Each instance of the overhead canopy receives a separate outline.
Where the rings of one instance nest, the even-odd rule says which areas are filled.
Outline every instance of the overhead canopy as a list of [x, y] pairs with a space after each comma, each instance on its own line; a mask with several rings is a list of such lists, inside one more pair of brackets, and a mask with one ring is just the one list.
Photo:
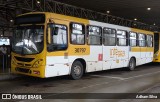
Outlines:
[[[4, 23], [8, 25], [12, 25], [14, 22], [16, 15], [23, 13], [30, 12], [38, 11], [45, 12], [52, 12], [59, 13], [67, 15], [74, 16], [91, 19], [96, 20], [104, 21], [109, 23], [118, 24], [123, 26], [127, 26], [132, 27], [143, 29], [155, 31], [160, 31], [159, 26], [160, 28], [160, 19], [159, 21], [160, 15], [159, 11], [160, 5], [160, 0], [55, 0], [59, 2], [56, 2], [53, 0], [0, 0], [0, 19], [1, 25], [4, 25]], [[83, 9], [75, 9], [78, 7], [88, 9], [93, 11], [100, 12], [98, 15], [95, 14], [95, 12], [86, 11]], [[107, 18], [105, 18], [104, 14], [108, 14]], [[124, 19], [128, 19], [125, 22]], [[103, 15], [101, 14], [100, 13], [104, 13]], [[113, 15], [112, 17], [109, 15]], [[133, 20], [136, 19], [136, 21]], [[60, 2], [62, 3], [57, 3]], [[146, 9], [148, 8], [149, 10]], [[117, 16], [116, 18], [114, 17]], [[139, 22], [141, 23], [136, 23]]]
[[89, 9], [104, 13], [107, 13], [107, 11], [111, 11], [110, 12], [109, 14], [120, 17], [127, 19], [134, 20], [136, 17], [137, 21], [138, 21], [152, 25], [155, 24], [158, 26], [160, 26], [160, 0], [55, 0], [57, 1], [80, 7]]

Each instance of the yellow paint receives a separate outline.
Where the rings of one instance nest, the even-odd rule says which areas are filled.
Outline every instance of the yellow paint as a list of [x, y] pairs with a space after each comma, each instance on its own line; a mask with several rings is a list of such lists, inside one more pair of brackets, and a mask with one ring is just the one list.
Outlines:
[[154, 50], [154, 48], [152, 47], [131, 47], [131, 52], [153, 52]]
[[119, 60], [116, 60], [116, 63], [119, 63]]
[[140, 52], [140, 50], [141, 52], [140, 47], [131, 47], [131, 52]]
[[[67, 50], [63, 51], [47, 52], [47, 56], [64, 56], [64, 53], [68, 53], [68, 56], [76, 55], [78, 56], [85, 55], [89, 55], [90, 53], [90, 46], [86, 44], [84, 45], [78, 45], [70, 44], [71, 35], [70, 33], [70, 29], [69, 29], [68, 30], [68, 46]], [[87, 25], [89, 24], [89, 20], [79, 18], [68, 16], [58, 14], [52, 13], [46, 13], [47, 15], [46, 14], [46, 19], [52, 18], [53, 19], [55, 23], [59, 24], [63, 24], [65, 25], [69, 28], [70, 23], [71, 22], [73, 22], [82, 24]], [[85, 49], [85, 52], [82, 53], [81, 51], [78, 53], [75, 52], [76, 48]]]
[[[34, 55], [30, 55], [22, 56], [18, 54], [16, 54], [12, 52], [12, 59], [13, 59], [11, 63], [12, 63], [11, 66], [11, 71], [14, 73], [16, 73], [32, 76], [44, 78], [45, 76], [46, 57], [47, 56], [63, 56], [67, 54], [67, 56], [77, 55], [81, 56], [85, 55], [89, 55], [90, 53], [90, 49], [89, 45], [85, 44], [86, 45], [74, 45], [70, 44], [70, 29], [68, 29], [68, 47], [67, 50], [62, 51], [48, 52], [47, 51], [47, 45], [48, 44], [44, 43], [44, 47], [43, 51], [39, 54]], [[89, 23], [89, 20], [73, 17], [63, 15], [52, 13], [36, 12], [32, 13], [26, 13], [29, 14], [37, 14], [42, 13], [40, 14], [44, 13], [46, 18], [46, 21], [44, 25], [45, 25], [44, 32], [44, 42], [46, 42], [46, 32], [47, 24], [49, 21], [49, 19], [51, 19], [55, 22], [54, 23], [66, 25], [68, 27], [66, 28], [70, 28], [69, 27], [70, 22], [80, 23], [86, 25], [90, 24]], [[34, 62], [40, 59], [43, 59], [43, 62], [41, 66], [37, 68], [33, 68], [33, 67], [28, 68], [21, 66], [19, 66], [19, 67], [29, 69], [33, 72], [33, 70], [39, 71], [40, 73], [40, 75], [37, 75], [33, 73], [32, 74], [26, 73], [22, 73], [15, 70], [16, 68], [17, 67], [18, 67], [18, 63], [29, 64], [33, 66]], [[15, 60], [14, 57], [15, 56], [26, 58], [25, 57], [31, 58], [35, 58], [34, 61], [30, 62], [22, 62]], [[23, 26], [27, 25], [28, 24], [23, 24]], [[27, 14], [23, 14], [21, 15], [25, 15]], [[77, 51], [78, 48], [78, 53]]]
[[147, 52], [154, 52], [154, 47], [147, 47]]
[[[43, 50], [40, 54], [32, 55], [30, 55], [22, 56], [18, 54], [13, 53], [15, 52], [10, 53], [12, 54], [11, 63], [11, 72], [14, 73], [25, 74], [26, 75], [39, 77], [44, 78], [45, 74], [45, 73], [44, 69], [46, 64], [45, 57], [41, 57], [44, 56], [45, 56], [46, 51]], [[40, 75], [35, 74], [31, 73], [33, 74], [18, 72], [14, 69], [18, 67], [21, 68], [30, 69], [33, 73], [33, 69], [34, 70], [40, 71]], [[17, 57], [30, 58], [34, 58], [34, 60], [30, 62], [22, 62], [15, 59], [15, 55]], [[37, 60], [38, 60], [41, 59], [43, 60], [40, 66], [37, 68], [32, 67], [35, 63]], [[32, 66], [23, 66], [18, 64], [18, 63], [25, 64], [29, 64]]]

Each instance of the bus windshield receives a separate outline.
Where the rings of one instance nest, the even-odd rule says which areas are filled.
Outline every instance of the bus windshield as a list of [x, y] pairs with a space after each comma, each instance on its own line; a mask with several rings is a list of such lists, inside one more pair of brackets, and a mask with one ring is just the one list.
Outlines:
[[29, 26], [18, 26], [15, 31], [13, 35], [12, 51], [18, 54], [26, 55], [27, 54], [37, 54], [41, 52], [42, 52], [43, 48], [44, 36], [44, 26], [42, 25], [31, 25]]

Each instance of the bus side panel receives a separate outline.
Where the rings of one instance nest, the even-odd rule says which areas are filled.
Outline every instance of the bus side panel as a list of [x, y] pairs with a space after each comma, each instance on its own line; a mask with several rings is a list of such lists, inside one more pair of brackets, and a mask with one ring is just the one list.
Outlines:
[[[103, 70], [107, 69], [120, 68], [128, 65], [125, 63], [128, 62], [128, 54], [129, 50], [128, 46], [103, 46]], [[127, 31], [130, 31], [131, 29], [127, 27], [117, 26], [119, 25], [108, 24], [100, 22], [90, 20], [90, 24], [93, 25], [104, 27], [116, 29]], [[124, 55], [121, 53], [125, 53]]]
[[[133, 55], [136, 59], [136, 65], [141, 65], [147, 63], [154, 61], [153, 60], [154, 47], [142, 47], [136, 46], [138, 47], [131, 47], [130, 56], [131, 57], [133, 57]], [[131, 28], [131, 31], [144, 34], [146, 35], [147, 34], [153, 34], [153, 32], [143, 30]]]
[[128, 65], [129, 49], [129, 46], [117, 46], [117, 66], [120, 67], [127, 67]]
[[114, 52], [112, 52], [114, 48], [115, 50], [115, 46], [103, 46], [103, 70], [111, 69], [111, 66], [113, 66], [115, 62], [116, 56], [112, 56], [114, 55], [112, 53]]
[[140, 51], [141, 51], [140, 47], [130, 47], [129, 58], [129, 60], [132, 56], [133, 57], [136, 59], [136, 66], [141, 65], [141, 58]]
[[90, 47], [90, 55], [85, 57], [85, 59], [87, 62], [87, 72], [91, 72], [98, 71], [102, 70], [102, 62], [103, 64], [102, 60], [103, 56], [102, 51], [102, 46], [97, 45], [99, 46], [95, 45], [96, 46], [92, 45]]
[[51, 77], [56, 76], [65, 75], [69, 74], [70, 70], [68, 62], [68, 59], [64, 57], [66, 56], [47, 56], [46, 59], [47, 60], [46, 63], [47, 61], [46, 66], [45, 73], [45, 77]]
[[153, 47], [149, 47], [147, 48], [146, 59], [146, 63], [152, 62], [153, 61], [153, 57], [154, 49]]
[[147, 51], [147, 47], [140, 47], [141, 51], [140, 50], [141, 60], [141, 64], [145, 64], [146, 62], [146, 57], [147, 53], [146, 55]]

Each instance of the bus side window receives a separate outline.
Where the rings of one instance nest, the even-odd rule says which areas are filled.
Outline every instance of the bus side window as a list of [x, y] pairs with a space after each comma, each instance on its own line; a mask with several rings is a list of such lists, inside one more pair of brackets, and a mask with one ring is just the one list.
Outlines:
[[146, 45], [146, 38], [145, 34], [139, 34], [139, 38], [138, 36], [139, 40], [138, 38], [139, 42], [139, 46], [141, 47], [145, 47]]
[[72, 23], [70, 24], [71, 32], [71, 44], [76, 44], [81, 45], [85, 44], [85, 26], [82, 24], [76, 23]]
[[127, 46], [127, 32], [122, 30], [117, 30], [117, 45], [122, 46]]
[[102, 43], [102, 31], [101, 27], [93, 26], [88, 26], [87, 29], [88, 27], [87, 31], [88, 29], [88, 44], [91, 45], [101, 45]]
[[67, 48], [67, 44], [68, 46], [67, 41], [67, 27], [65, 25], [57, 24], [50, 24], [51, 35], [50, 36], [51, 40], [51, 44], [49, 46], [49, 51], [64, 50], [68, 49]]
[[147, 46], [149, 47], [153, 47], [153, 36], [151, 35], [147, 35]]
[[116, 30], [115, 29], [107, 28], [103, 28], [103, 40], [104, 38], [103, 42], [105, 46], [115, 46], [116, 44]]
[[133, 32], [130, 32], [129, 35], [130, 42], [130, 46], [137, 46], [137, 33]]

